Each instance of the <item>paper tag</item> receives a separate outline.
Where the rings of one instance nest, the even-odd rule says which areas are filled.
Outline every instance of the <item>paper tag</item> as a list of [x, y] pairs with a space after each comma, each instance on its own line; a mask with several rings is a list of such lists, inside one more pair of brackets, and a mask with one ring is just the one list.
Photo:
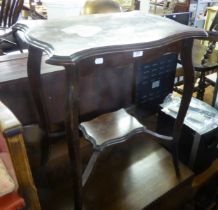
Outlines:
[[137, 51], [133, 52], [133, 57], [139, 57], [143, 56], [143, 51]]
[[100, 65], [98, 64], [103, 64], [103, 60], [104, 62], [103, 58], [96, 58], [95, 60], [95, 64]]

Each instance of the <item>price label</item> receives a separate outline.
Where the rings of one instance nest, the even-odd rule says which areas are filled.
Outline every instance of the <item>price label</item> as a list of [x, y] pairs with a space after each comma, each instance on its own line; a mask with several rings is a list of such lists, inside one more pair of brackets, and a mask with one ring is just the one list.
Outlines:
[[103, 58], [97, 58], [96, 57], [95, 62], [96, 65], [103, 64], [104, 61]]
[[143, 56], [143, 51], [137, 51], [133, 52], [133, 57], [139, 57]]

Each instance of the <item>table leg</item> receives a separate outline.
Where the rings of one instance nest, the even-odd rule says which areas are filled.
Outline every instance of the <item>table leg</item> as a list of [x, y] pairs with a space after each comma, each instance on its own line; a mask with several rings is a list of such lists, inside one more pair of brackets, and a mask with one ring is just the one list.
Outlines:
[[69, 154], [73, 169], [73, 177], [74, 199], [74, 204], [75, 210], [82, 210], [82, 206], [83, 201], [82, 196], [82, 180], [81, 159], [80, 151], [79, 132], [79, 127], [78, 123], [79, 115], [79, 106], [78, 102], [79, 98], [78, 91], [78, 86], [79, 81], [78, 76], [78, 70], [75, 66], [69, 65], [70, 66], [65, 66], [67, 78], [66, 77], [67, 85], [67, 92], [66, 111], [65, 109], [66, 117], [66, 130], [68, 145]]

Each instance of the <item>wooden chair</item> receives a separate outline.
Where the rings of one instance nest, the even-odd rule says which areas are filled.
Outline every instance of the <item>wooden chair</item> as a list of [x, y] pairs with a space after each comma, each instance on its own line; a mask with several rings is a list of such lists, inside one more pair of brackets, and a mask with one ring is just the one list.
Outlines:
[[25, 203], [24, 199], [20, 196], [18, 191], [19, 187], [14, 169], [11, 158], [10, 153], [8, 149], [7, 144], [5, 139], [2, 135], [2, 133], [0, 133], [0, 209], [9, 210], [19, 210], [24, 209]]
[[[0, 12], [0, 44], [5, 43], [6, 43], [13, 46], [13, 45], [17, 45], [21, 52], [22, 52], [22, 50], [20, 46], [16, 35], [16, 31], [13, 31], [12, 33], [11, 26], [15, 23], [16, 23], [18, 19], [21, 12], [23, 6], [24, 0], [2, 0]], [[12, 41], [7, 38], [11, 33], [13, 37], [15, 41], [15, 42]]]
[[[205, 89], [208, 85], [215, 85], [216, 75], [217, 74], [214, 74], [217, 70], [218, 66], [218, 51], [216, 48], [215, 50], [216, 43], [218, 39], [218, 13], [217, 13], [212, 23], [208, 32], [208, 37], [203, 40], [195, 40], [192, 53], [193, 60], [195, 72], [195, 85], [194, 92], [197, 92], [197, 98], [203, 101]], [[175, 86], [175, 91], [182, 94], [183, 90], [179, 86], [183, 84], [183, 79], [176, 81]], [[177, 77], [182, 77], [182, 70], [180, 69], [177, 73]], [[212, 73], [213, 75], [211, 76]]]
[[41, 209], [37, 192], [32, 176], [31, 170], [29, 164], [24, 142], [22, 134], [22, 127], [20, 123], [10, 110], [1, 102], [0, 103], [0, 130], [2, 137], [4, 137], [7, 143], [8, 148], [9, 150], [13, 165], [16, 175], [19, 186], [19, 191], [22, 196], [25, 200], [26, 205], [28, 209], [33, 210], [39, 210]]

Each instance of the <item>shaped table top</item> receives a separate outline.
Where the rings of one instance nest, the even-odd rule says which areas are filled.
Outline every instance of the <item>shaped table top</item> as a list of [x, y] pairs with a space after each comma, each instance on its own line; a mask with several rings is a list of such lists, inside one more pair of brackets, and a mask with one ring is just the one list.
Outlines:
[[205, 31], [184, 25], [163, 17], [147, 14], [136, 12], [117, 13], [111, 14], [103, 14], [83, 16], [78, 16], [66, 19], [48, 20], [31, 20], [21, 21], [14, 25], [14, 29], [21, 29], [24, 33], [24, 37], [30, 45], [36, 46], [49, 54], [51, 60], [56, 61], [54, 60], [65, 59], [69, 62], [73, 62], [79, 59], [95, 54], [133, 50], [141, 50], [151, 48], [158, 47], [184, 39], [189, 38], [206, 37], [207, 35]]

